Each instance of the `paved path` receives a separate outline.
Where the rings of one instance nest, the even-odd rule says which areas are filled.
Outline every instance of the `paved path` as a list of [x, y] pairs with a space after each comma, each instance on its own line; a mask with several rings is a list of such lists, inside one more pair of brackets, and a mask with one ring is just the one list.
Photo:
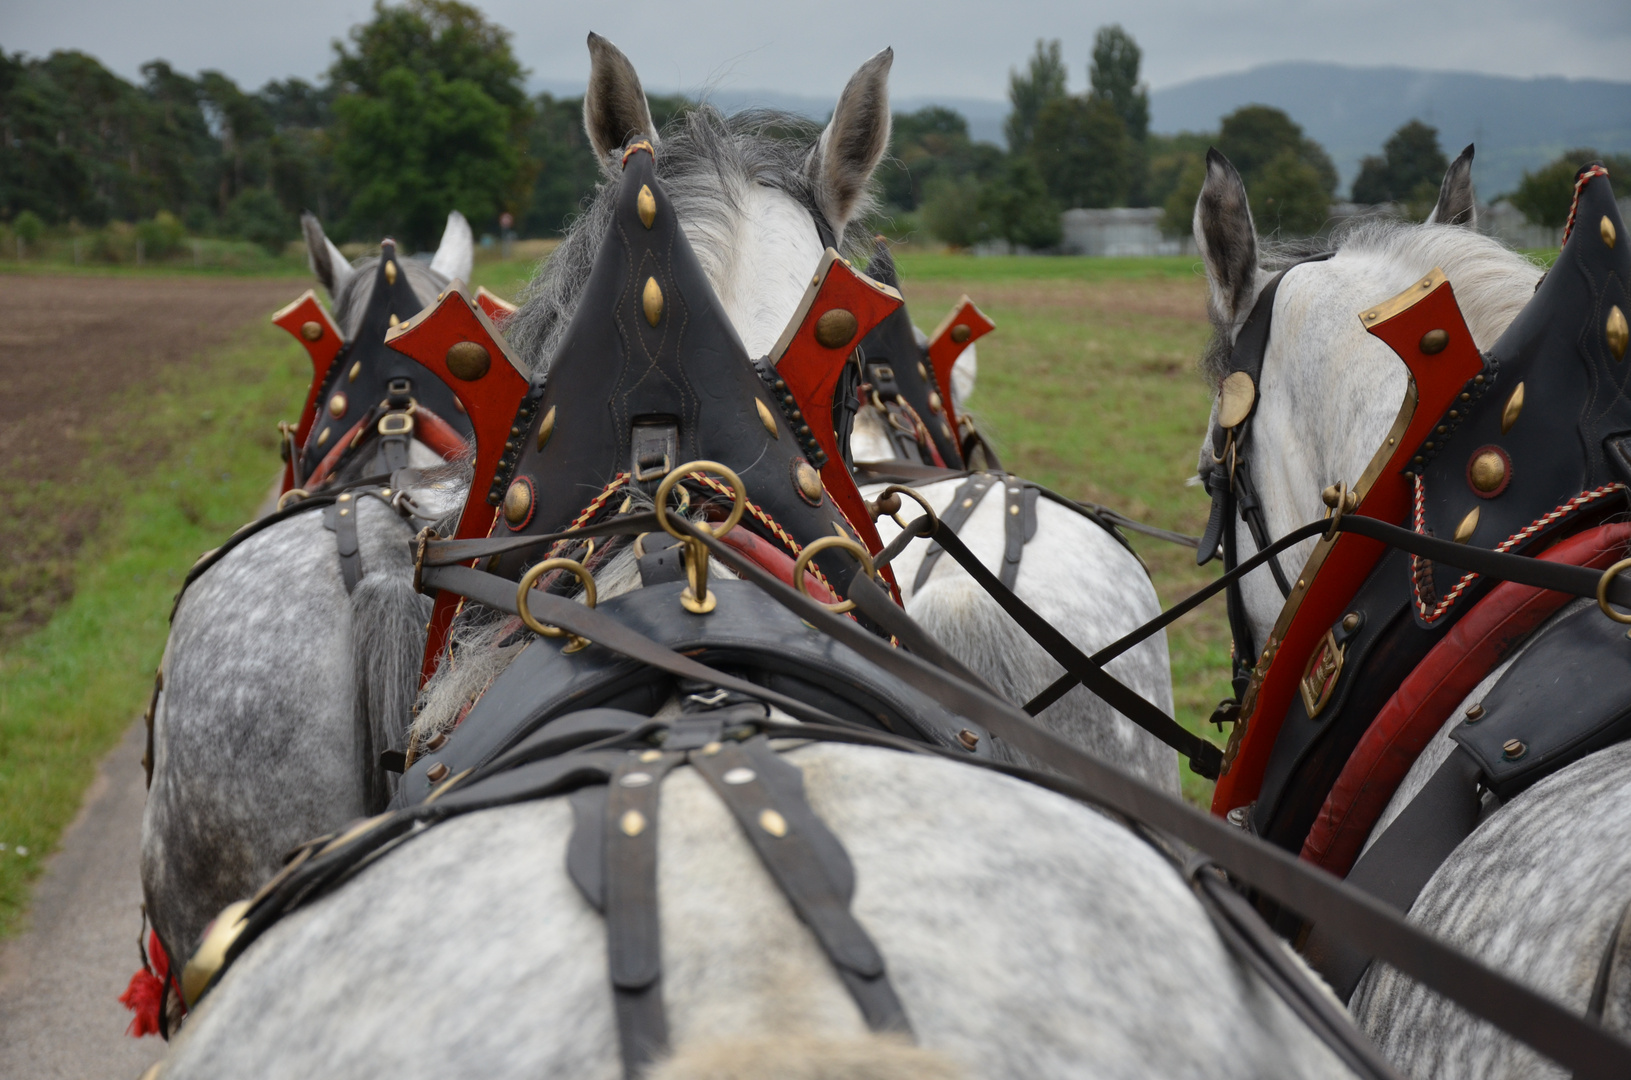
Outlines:
[[0, 948], [0, 1078], [7, 1080], [135, 1080], [164, 1050], [157, 1036], [135, 1041], [122, 1034], [131, 1016], [117, 1000], [139, 963], [136, 942], [140, 927], [139, 845], [145, 786], [141, 764], [144, 730], [139, 721], [102, 764], [80, 810], [34, 891], [27, 930]]

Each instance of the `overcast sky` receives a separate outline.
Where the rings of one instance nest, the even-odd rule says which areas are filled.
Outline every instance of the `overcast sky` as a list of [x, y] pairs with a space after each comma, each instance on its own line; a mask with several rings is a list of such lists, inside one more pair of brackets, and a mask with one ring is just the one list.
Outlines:
[[[1037, 37], [1062, 38], [1073, 89], [1083, 89], [1094, 29], [1119, 20], [1144, 47], [1145, 77], [1155, 88], [1274, 61], [1315, 60], [1526, 76], [1541, 74], [1631, 80], [1631, 0], [1186, 0], [1006, 0], [996, 4], [965, 0], [830, 0], [790, 3], [773, 0], [622, 0], [615, 4], [537, 0], [485, 0], [476, 5], [513, 32], [517, 56], [536, 80], [583, 80], [587, 72], [586, 33], [592, 29], [609, 37], [631, 57], [649, 89], [694, 91], [707, 86], [833, 96], [864, 57], [887, 45], [897, 50], [891, 89], [898, 97], [1005, 97], [1008, 70], [1023, 61]], [[332, 58], [330, 42], [370, 15], [364, 0], [0, 0], [0, 48], [39, 55], [67, 47], [88, 52], [121, 74], [134, 79], [142, 62], [161, 57], [187, 73], [214, 67], [251, 89], [274, 77], [318, 77]]]

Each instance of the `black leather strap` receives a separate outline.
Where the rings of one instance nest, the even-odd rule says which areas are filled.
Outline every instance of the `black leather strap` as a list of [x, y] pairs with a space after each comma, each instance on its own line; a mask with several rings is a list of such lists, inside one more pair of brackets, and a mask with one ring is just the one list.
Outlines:
[[352, 594], [364, 574], [360, 553], [357, 525], [359, 507], [355, 494], [348, 491], [337, 496], [334, 504], [326, 509], [324, 515], [324, 526], [334, 532], [343, 583], [348, 595]]
[[1005, 475], [1003, 479], [1004, 499], [1005, 550], [1000, 575], [1001, 583], [1010, 590], [1014, 588], [1025, 544], [1034, 537], [1037, 529], [1036, 503], [1038, 496], [1036, 488], [1011, 475]]
[[1602, 954], [1586, 1012], [1587, 1016], [1600, 1023], [1602, 1019], [1618, 953], [1623, 941], [1631, 931], [1631, 901], [1622, 910]]
[[661, 990], [661, 944], [657, 878], [658, 813], [661, 782], [668, 771], [685, 760], [683, 754], [648, 751], [628, 754], [608, 781], [604, 820], [604, 894], [609, 966], [625, 1076], [635, 1080], [668, 1048], [668, 1031]]
[[725, 743], [690, 754], [690, 761], [729, 808], [766, 867], [837, 970], [871, 1030], [910, 1033], [911, 1028], [901, 1004], [887, 976], [884, 958], [849, 908], [854, 888], [854, 871], [840, 843], [809, 806], [803, 794], [802, 772], [773, 754], [761, 737], [743, 744]]
[[[1478, 787], [1479, 767], [1474, 758], [1457, 748], [1356, 863], [1346, 882], [1383, 902], [1402, 914], [1407, 913], [1432, 875], [1477, 826], [1480, 807]], [[1371, 961], [1370, 954], [1322, 926], [1317, 910], [1302, 913], [1316, 923], [1305, 948], [1305, 956], [1344, 1001], [1350, 997]]]
[[[954, 532], [964, 526], [985, 495], [1000, 478], [994, 474], [981, 472], [970, 474], [954, 493], [951, 501], [939, 517], [942, 524], [948, 529]], [[914, 579], [913, 593], [920, 591], [927, 582], [943, 551], [941, 545], [931, 541]]]

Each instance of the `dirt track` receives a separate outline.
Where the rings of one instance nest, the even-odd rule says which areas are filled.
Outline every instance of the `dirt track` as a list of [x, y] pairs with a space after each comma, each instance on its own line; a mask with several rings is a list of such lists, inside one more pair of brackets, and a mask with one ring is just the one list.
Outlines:
[[[15, 514], [0, 515], [0, 550], [6, 551], [8, 564], [0, 574], [0, 628], [14, 635], [44, 624], [52, 609], [72, 594], [71, 562], [75, 551], [97, 522], [94, 500], [62, 499], [43, 517], [37, 495], [73, 481], [84, 459], [95, 453], [102, 436], [101, 423], [139, 403], [142, 387], [162, 371], [199, 362], [251, 320], [266, 318], [305, 285], [288, 279], [67, 277], [8, 275], [0, 278], [0, 455], [10, 477], [25, 478], [33, 490], [12, 495], [33, 514], [18, 521]], [[139, 470], [143, 460], [128, 462]]]

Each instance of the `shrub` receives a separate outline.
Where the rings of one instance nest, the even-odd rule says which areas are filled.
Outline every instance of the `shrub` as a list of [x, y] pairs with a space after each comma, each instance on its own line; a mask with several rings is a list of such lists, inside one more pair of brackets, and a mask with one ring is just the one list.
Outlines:
[[228, 207], [227, 226], [232, 234], [255, 243], [274, 256], [281, 253], [289, 240], [298, 234], [298, 228], [294, 219], [279, 203], [272, 193], [262, 188], [252, 188], [241, 192]]
[[44, 228], [44, 223], [40, 217], [31, 210], [24, 210], [15, 217], [12, 228], [16, 236], [29, 245], [35, 244], [43, 234]]
[[142, 243], [145, 257], [149, 259], [163, 259], [181, 250], [185, 237], [185, 230], [178, 218], [168, 211], [160, 210], [152, 219], [138, 223], [135, 227], [136, 238]]

